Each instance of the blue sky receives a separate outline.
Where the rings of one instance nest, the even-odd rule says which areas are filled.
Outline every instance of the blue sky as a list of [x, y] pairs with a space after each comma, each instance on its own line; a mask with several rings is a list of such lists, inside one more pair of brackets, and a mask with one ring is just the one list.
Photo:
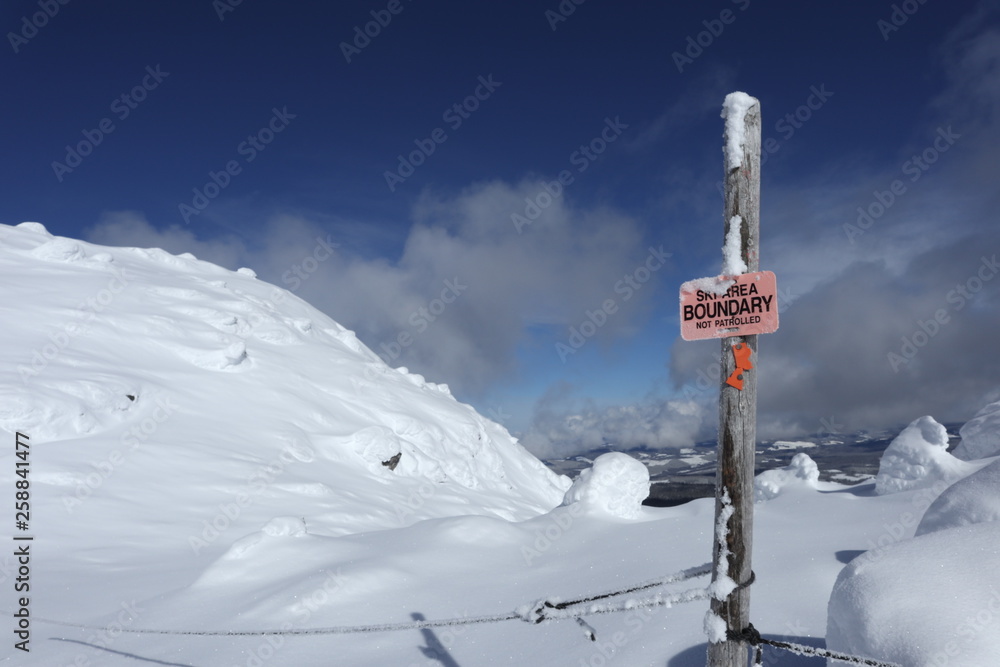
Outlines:
[[[763, 170], [761, 267], [778, 273], [783, 328], [760, 343], [761, 433], [764, 437], [899, 425], [926, 413], [945, 420], [967, 420], [1000, 385], [1000, 363], [993, 354], [1000, 280], [981, 279], [980, 289], [948, 300], [957, 285], [987, 274], [999, 245], [995, 167], [1000, 40], [995, 2], [803, 3], [744, 0], [707, 3], [573, 2], [240, 2], [4, 2], [0, 66], [7, 92], [0, 146], [0, 222], [40, 221], [53, 233], [113, 245], [158, 246], [236, 268], [244, 265], [320, 307], [390, 361], [450, 385], [456, 396], [521, 434], [536, 452], [562, 451], [603, 442], [675, 446], [713, 435], [716, 342], [679, 342], [676, 293], [683, 280], [717, 273], [721, 260], [722, 100], [729, 91], [743, 90], [761, 101], [766, 154]], [[862, 230], [856, 220], [897, 182], [900, 194]], [[601, 324], [572, 355], [557, 351], [587, 319]], [[916, 332], [942, 308], [948, 319], [926, 341]], [[537, 213], [527, 226], [511, 220]], [[609, 299], [614, 313], [597, 313]]]

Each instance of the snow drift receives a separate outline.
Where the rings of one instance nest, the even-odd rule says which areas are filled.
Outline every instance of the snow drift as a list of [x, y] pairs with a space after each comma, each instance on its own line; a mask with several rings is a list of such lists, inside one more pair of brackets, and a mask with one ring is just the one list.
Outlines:
[[987, 466], [950, 486], [941, 493], [928, 508], [916, 529], [916, 536], [953, 527], [1000, 520], [1000, 460]]
[[865, 553], [846, 566], [835, 583], [828, 607], [827, 645], [829, 649], [896, 662], [907, 667], [982, 667], [997, 663], [997, 637], [1000, 632], [1000, 582], [997, 578], [997, 565], [1000, 561], [1000, 523], [984, 523], [941, 530]]
[[[827, 646], [835, 650], [892, 661], [910, 667], [977, 667], [996, 663], [1000, 650], [1000, 580], [997, 576], [1000, 552], [1000, 459], [962, 461], [946, 453], [947, 437], [944, 427], [927, 416], [911, 423], [885, 450], [876, 483], [876, 492], [910, 499], [909, 510], [932, 498], [911, 539], [905, 539], [905, 526], [911, 525], [912, 512], [903, 510], [892, 522], [882, 523], [887, 532], [903, 540], [870, 550], [851, 561], [838, 576], [828, 603]], [[978, 433], [983, 423], [981, 412], [967, 432]]]
[[971, 460], [1000, 455], [1000, 400], [986, 405], [968, 422], [960, 430], [961, 441], [953, 452], [956, 457], [965, 460]]
[[948, 453], [948, 436], [945, 427], [928, 415], [913, 421], [893, 440], [883, 454], [876, 479], [876, 492], [881, 495], [928, 487], [941, 483], [950, 483], [972, 472], [976, 468]]
[[564, 506], [579, 503], [581, 508], [586, 511], [608, 516], [629, 519], [639, 518], [641, 511], [641, 503], [650, 493], [650, 479], [648, 470], [644, 464], [626, 454], [618, 452], [609, 452], [597, 457], [590, 468], [583, 470], [577, 479], [566, 493], [563, 502]]
[[806, 454], [801, 452], [794, 455], [789, 465], [783, 468], [765, 471], [757, 475], [754, 480], [755, 503], [773, 499], [778, 496], [788, 487], [805, 487], [815, 489], [819, 480], [819, 470], [813, 459]]

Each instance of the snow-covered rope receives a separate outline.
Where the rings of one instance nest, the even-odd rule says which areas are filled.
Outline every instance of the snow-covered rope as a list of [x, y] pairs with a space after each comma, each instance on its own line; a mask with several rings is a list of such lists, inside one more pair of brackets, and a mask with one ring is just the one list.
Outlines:
[[792, 643], [763, 638], [752, 624], [748, 624], [747, 628], [740, 633], [728, 632], [728, 639], [735, 641], [745, 641], [756, 648], [755, 667], [763, 664], [762, 655], [762, 645], [767, 645], [782, 649], [798, 655], [813, 657], [827, 658], [832, 660], [875, 667], [903, 667], [898, 664], [859, 656], [855, 656], [830, 650]]
[[[710, 574], [712, 570], [711, 562], [703, 565], [686, 569], [655, 579], [628, 587], [624, 589], [618, 589], [580, 598], [564, 601], [556, 601], [552, 599], [543, 600], [536, 603], [536, 608], [540, 608], [556, 610], [564, 610], [570, 607], [618, 596], [628, 594], [683, 581]], [[553, 612], [544, 612], [541, 618], [533, 621], [537, 623], [546, 618], [569, 617], [565, 615], [556, 616]]]
[[[662, 594], [638, 600], [627, 600], [616, 603], [593, 604], [584, 608], [570, 609], [570, 607], [685, 580], [710, 573], [712, 565], [708, 564], [684, 570], [628, 588], [563, 602], [553, 602], [542, 600], [533, 604], [523, 605], [513, 612], [481, 616], [396, 623], [277, 630], [219, 631], [204, 631], [122, 628], [120, 632], [132, 634], [178, 635], [187, 636], [259, 636], [282, 635], [294, 636], [351, 634], [413, 630], [501, 622], [512, 620], [520, 620], [535, 624], [543, 622], [625, 611], [638, 608], [664, 606], [668, 608], [676, 604], [709, 598], [707, 589], [695, 589], [673, 594]], [[72, 628], [90, 630], [102, 630], [98, 627], [36, 617], [37, 621]]]
[[[281, 635], [286, 636], [309, 635], [356, 634], [363, 633], [401, 631], [500, 622], [522, 618], [516, 611], [503, 614], [446, 619], [414, 621], [415, 622], [312, 628], [286, 629], [284, 630], [214, 631], [167, 630], [157, 629], [121, 628], [120, 632], [132, 634], [179, 635], [186, 636], [262, 636]], [[55, 625], [88, 630], [102, 630], [98, 627], [35, 617], [35, 620]]]
[[655, 596], [639, 599], [631, 599], [617, 602], [599, 603], [593, 604], [580, 608], [557, 608], [546, 601], [541, 601], [532, 606], [521, 607], [518, 611], [518, 617], [528, 622], [536, 624], [548, 621], [619, 612], [640, 608], [649, 608], [661, 606], [669, 608], [676, 604], [709, 599], [711, 593], [705, 588], [698, 588], [671, 594], [659, 594]]
[[[121, 628], [121, 633], [184, 636], [297, 636], [338, 635], [427, 629], [520, 620], [534, 624], [574, 618], [592, 641], [596, 639], [596, 633], [581, 617], [620, 612], [641, 608], [664, 607], [669, 608], [677, 604], [712, 598], [712, 591], [707, 588], [697, 588], [672, 594], [661, 593], [650, 597], [609, 602], [596, 602], [613, 597], [709, 574], [712, 568], [709, 564], [682, 571], [624, 589], [558, 603], [542, 600], [532, 605], [524, 605], [512, 612], [481, 616], [380, 624], [275, 630], [225, 631], [203, 631]], [[835, 651], [763, 638], [751, 623], [742, 633], [728, 632], [729, 640], [745, 641], [756, 648], [755, 666], [762, 665], [762, 645], [768, 645], [800, 655], [823, 658], [872, 667], [902, 667], [895, 663], [841, 653]], [[102, 630], [100, 627], [35, 617], [37, 621], [59, 626], [88, 630]]]

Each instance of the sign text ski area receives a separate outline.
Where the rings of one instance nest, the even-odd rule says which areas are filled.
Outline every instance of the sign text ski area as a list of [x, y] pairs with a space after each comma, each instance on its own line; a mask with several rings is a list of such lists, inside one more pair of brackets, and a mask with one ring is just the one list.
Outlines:
[[707, 657], [708, 667], [744, 667], [747, 663], [746, 631], [751, 630], [749, 610], [750, 589], [753, 579], [751, 568], [754, 455], [756, 435], [756, 410], [757, 334], [774, 332], [778, 327], [777, 283], [773, 272], [759, 271], [760, 105], [756, 99], [738, 91], [726, 96], [721, 117], [725, 118], [724, 149], [725, 190], [723, 264], [720, 275], [689, 281], [680, 286], [681, 336], [686, 340], [720, 338], [722, 343], [718, 453], [711, 604], [704, 623], [709, 642]]

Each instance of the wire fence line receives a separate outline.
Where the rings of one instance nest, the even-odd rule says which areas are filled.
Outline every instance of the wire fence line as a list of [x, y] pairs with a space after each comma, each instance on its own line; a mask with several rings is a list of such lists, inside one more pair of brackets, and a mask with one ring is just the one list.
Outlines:
[[[415, 630], [454, 626], [501, 622], [522, 618], [515, 611], [502, 614], [409, 622], [315, 628], [248, 630], [223, 630], [213, 631], [173, 630], [141, 628], [122, 628], [121, 633], [184, 636], [269, 636], [278, 635], [291, 636], [353, 634]], [[59, 626], [89, 630], [101, 630], [96, 626], [72, 623], [51, 619], [35, 617], [35, 620]]]
[[769, 639], [762, 637], [751, 622], [741, 633], [726, 633], [730, 639], [738, 641], [745, 641], [756, 649], [754, 667], [763, 667], [763, 645], [775, 647], [795, 654], [809, 657], [826, 658], [837, 661], [874, 667], [903, 667], [896, 663], [877, 660], [860, 656], [855, 656], [827, 649], [813, 647], [800, 644]]
[[[655, 579], [623, 588], [564, 601], [552, 598], [545, 598], [505, 613], [432, 620], [417, 620], [409, 622], [323, 627], [317, 628], [246, 630], [177, 630], [142, 628], [121, 628], [122, 633], [141, 635], [228, 637], [344, 635], [355, 634], [406, 631], [504, 622], [514, 620], [535, 624], [571, 619], [575, 619], [584, 629], [591, 641], [596, 641], [596, 634], [582, 617], [620, 612], [643, 608], [664, 607], [669, 608], [677, 604], [710, 599], [712, 594], [708, 587], [622, 600], [610, 599], [711, 574], [712, 563], [699, 566], [689, 568]], [[755, 666], [762, 667], [762, 646], [767, 645], [800, 655], [834, 660], [873, 667], [902, 667], [895, 663], [787, 642], [764, 638], [750, 623], [741, 633], [729, 633], [728, 639], [747, 642], [756, 649]], [[58, 626], [88, 630], [102, 630], [100, 627], [38, 617], [34, 620]], [[753, 577], [745, 585], [753, 584]]]
[[[516, 610], [504, 613], [446, 619], [317, 628], [246, 630], [174, 630], [139, 628], [122, 628], [122, 633], [135, 634], [198, 636], [262, 636], [285, 635], [291, 636], [353, 634], [415, 630], [520, 620], [534, 624], [645, 607], [666, 606], [707, 598], [707, 589], [695, 589], [671, 595], [662, 594], [638, 600], [628, 600], [615, 603], [593, 604], [589, 607], [578, 609], [571, 608], [584, 604], [686, 580], [710, 573], [712, 565], [708, 564], [683, 570], [652, 580], [624, 588], [566, 601], [549, 598], [520, 606]], [[60, 626], [90, 630], [100, 630], [95, 626], [37, 617], [38, 621]]]

